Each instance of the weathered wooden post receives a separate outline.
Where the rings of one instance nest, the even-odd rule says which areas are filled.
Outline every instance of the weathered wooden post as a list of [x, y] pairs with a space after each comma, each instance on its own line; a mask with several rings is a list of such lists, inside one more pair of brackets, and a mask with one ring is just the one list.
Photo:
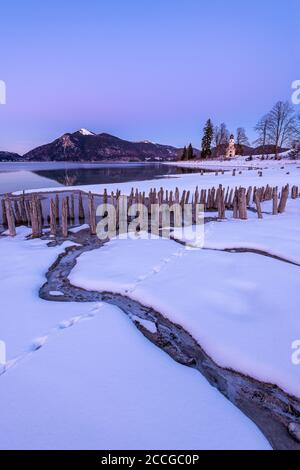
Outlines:
[[240, 187], [238, 191], [238, 198], [239, 214], [239, 218], [243, 220], [246, 220], [247, 218], [247, 208], [246, 193], [246, 189], [242, 187]]
[[66, 202], [67, 210], [67, 219], [69, 223], [70, 220], [70, 199], [68, 195], [66, 198], [67, 204]]
[[188, 204], [189, 203], [190, 195], [190, 190], [188, 190], [186, 194], [185, 200], [185, 204]]
[[5, 198], [5, 207], [7, 222], [9, 233], [10, 236], [16, 236], [15, 220], [14, 217], [11, 201], [7, 195]]
[[272, 191], [272, 213], [273, 215], [277, 215], [278, 213], [278, 187], [274, 187]]
[[17, 199], [14, 199], [14, 205], [15, 221], [16, 225], [21, 225], [22, 221], [21, 220], [21, 215], [20, 213]]
[[215, 198], [215, 194], [216, 192], [214, 187], [212, 187], [211, 192], [211, 208], [215, 209], [216, 207]]
[[228, 201], [229, 191], [229, 187], [227, 187], [224, 201], [225, 207], [227, 207]]
[[26, 214], [25, 203], [25, 199], [24, 192], [19, 201], [19, 209], [21, 216], [22, 223], [26, 224], [28, 223], [27, 212]]
[[30, 202], [27, 200], [26, 199], [24, 203], [25, 207], [27, 222], [28, 226], [31, 226], [31, 213]]
[[50, 203], [50, 235], [55, 236], [56, 236], [56, 205], [55, 200], [51, 198]]
[[230, 191], [227, 203], [227, 208], [230, 209], [232, 208], [233, 200], [232, 202], [233, 196], [233, 188], [231, 188]]
[[238, 191], [236, 187], [235, 189], [233, 199], [233, 218], [237, 219], [239, 214], [238, 207]]
[[251, 199], [252, 188], [253, 187], [249, 186], [246, 194], [246, 203], [247, 207], [249, 207]]
[[84, 220], [85, 217], [84, 212], [84, 208], [83, 203], [82, 194], [83, 193], [79, 192], [78, 197], [78, 217], [80, 222]]
[[115, 201], [114, 196], [114, 192], [112, 191], [110, 195], [110, 203], [113, 207], [114, 205], [114, 199]]
[[30, 205], [31, 219], [32, 234], [32, 238], [37, 238], [41, 237], [42, 233], [42, 228], [40, 218], [38, 203], [37, 196], [33, 195], [31, 199]]
[[282, 188], [281, 196], [280, 201], [278, 208], [278, 212], [281, 213], [283, 213], [285, 210], [288, 197], [289, 193], [289, 185], [287, 184], [286, 186]]
[[91, 192], [89, 192], [88, 197], [88, 211], [89, 219], [90, 231], [91, 235], [96, 235], [96, 219], [94, 203], [94, 198]]
[[225, 217], [225, 210], [224, 195], [224, 191], [221, 184], [220, 184], [217, 190], [216, 195], [216, 202], [218, 213], [218, 219], [224, 219]]
[[38, 216], [40, 227], [41, 231], [44, 223], [43, 210], [41, 199], [38, 195], [37, 198], [37, 202]]
[[207, 193], [206, 205], [206, 209], [209, 210], [211, 207], [211, 190], [212, 189], [208, 188]]
[[60, 217], [59, 206], [59, 196], [57, 193], [55, 197], [56, 211], [56, 219], [58, 222]]
[[183, 208], [184, 206], [186, 194], [186, 190], [183, 190], [182, 195], [180, 202], [181, 207]]
[[71, 199], [70, 214], [71, 221], [74, 222], [75, 218], [75, 205], [74, 194], [72, 191], [71, 195]]
[[294, 185], [293, 185], [291, 189], [291, 197], [292, 199], [296, 199], [298, 196], [298, 186]]
[[3, 198], [1, 199], [2, 215], [2, 222], [4, 226], [7, 226], [7, 220], [5, 204], [5, 199]]
[[132, 205], [134, 196], [134, 190], [135, 189], [131, 188], [131, 191], [129, 195], [128, 202], [128, 206], [130, 207]]
[[62, 215], [61, 219], [62, 231], [62, 236], [65, 238], [67, 238], [68, 234], [68, 203], [67, 198], [64, 197], [62, 201]]
[[255, 192], [255, 196], [254, 196], [257, 213], [258, 218], [261, 219], [263, 218], [261, 208], [260, 197], [260, 193], [257, 189]]
[[108, 198], [107, 194], [107, 190], [105, 187], [103, 195], [103, 203], [106, 204], [107, 204]]

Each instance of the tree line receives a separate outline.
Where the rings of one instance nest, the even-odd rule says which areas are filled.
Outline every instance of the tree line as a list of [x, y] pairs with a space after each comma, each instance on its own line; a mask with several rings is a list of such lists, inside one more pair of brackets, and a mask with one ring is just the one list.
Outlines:
[[[267, 114], [266, 114], [259, 120], [254, 129], [258, 137], [254, 140], [253, 144], [261, 148], [261, 154], [265, 155], [268, 151], [271, 145], [274, 150], [275, 158], [278, 158], [281, 149], [286, 147], [291, 149], [291, 156], [295, 158], [300, 158], [300, 113], [298, 116], [293, 106], [288, 102], [278, 101]], [[211, 157], [213, 153], [216, 157], [224, 155], [231, 135], [225, 123], [222, 123], [218, 126], [214, 126], [211, 119], [208, 119], [203, 130], [203, 135], [201, 145], [201, 149], [199, 157], [205, 159]], [[236, 151], [236, 155], [243, 155], [245, 146], [250, 146], [249, 140], [243, 127], [239, 127], [236, 131], [235, 139]], [[184, 147], [183, 151], [179, 158], [181, 160], [191, 160], [197, 158], [191, 143], [188, 147]]]

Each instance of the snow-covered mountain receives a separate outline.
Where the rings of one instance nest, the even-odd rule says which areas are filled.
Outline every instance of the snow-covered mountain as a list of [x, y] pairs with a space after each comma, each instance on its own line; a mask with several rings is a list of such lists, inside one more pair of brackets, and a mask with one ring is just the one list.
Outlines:
[[30, 161], [128, 161], [152, 161], [175, 160], [180, 149], [167, 145], [155, 144], [149, 141], [137, 142], [132, 142], [124, 140], [106, 133], [96, 134], [84, 128], [82, 128], [73, 133], [67, 133], [50, 143], [36, 148], [30, 151], [24, 155], [24, 159]]

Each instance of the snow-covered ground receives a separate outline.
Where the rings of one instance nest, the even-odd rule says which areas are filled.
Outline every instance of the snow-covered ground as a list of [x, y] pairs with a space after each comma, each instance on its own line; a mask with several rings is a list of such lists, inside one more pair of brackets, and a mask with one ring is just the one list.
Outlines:
[[260, 155], [253, 155], [251, 160], [249, 160], [249, 156], [237, 156], [233, 158], [229, 159], [224, 158], [201, 160], [181, 161], [175, 162], [171, 162], [168, 164], [172, 165], [188, 168], [218, 169], [227, 168], [233, 169], [254, 168], [258, 168], [262, 169], [271, 168], [279, 168], [286, 165], [289, 167], [291, 165], [298, 165], [299, 167], [300, 162], [289, 158], [288, 155], [291, 151], [287, 151], [280, 154], [280, 160], [275, 160], [274, 155], [270, 155], [268, 159], [266, 158], [262, 159]]
[[[1, 377], [0, 398], [5, 405], [0, 410], [0, 448], [216, 448], [268, 448], [268, 444], [252, 423], [206, 382], [199, 373], [177, 364], [145, 339], [123, 313], [114, 307], [103, 304], [46, 302], [38, 298], [38, 289], [43, 284], [45, 272], [68, 243], [56, 248], [48, 248], [45, 241], [24, 239], [30, 229], [19, 228], [17, 238], [0, 237], [1, 272], [0, 277], [0, 340], [6, 341], [8, 369]], [[254, 253], [230, 253], [219, 250], [239, 248], [260, 250], [300, 265], [300, 200], [288, 199], [286, 213], [275, 216], [265, 213], [262, 220], [249, 210], [247, 221], [231, 219], [205, 224], [204, 249], [186, 248], [171, 240], [159, 239], [113, 240], [100, 249], [82, 255], [70, 275], [71, 283], [87, 289], [120, 292], [154, 308], [189, 331], [214, 360], [223, 367], [230, 367], [267, 382], [275, 383], [290, 393], [300, 397], [300, 367], [292, 364], [292, 343], [300, 337], [298, 294], [300, 286], [299, 266]], [[219, 184], [230, 186], [300, 185], [300, 163], [285, 160], [251, 161], [239, 158], [233, 162], [212, 162], [217, 168], [225, 168], [225, 173], [182, 174], [157, 180], [118, 184], [82, 186], [75, 188], [102, 194], [105, 186], [109, 191], [119, 189], [127, 195], [133, 186], [144, 192], [151, 188], [180, 189], [210, 188]], [[270, 201], [262, 204], [264, 212], [270, 212]], [[264, 172], [261, 178], [257, 172], [258, 166]], [[238, 168], [236, 176], [232, 176], [232, 168]], [[188, 162], [181, 165], [200, 165]]]
[[[70, 276], [71, 284], [94, 290], [107, 290], [124, 294], [155, 308], [176, 323], [180, 324], [193, 335], [215, 361], [222, 366], [233, 368], [261, 380], [279, 385], [286, 391], [300, 397], [300, 368], [291, 363], [292, 344], [300, 335], [299, 309], [297, 299], [300, 286], [299, 267], [279, 260], [253, 253], [231, 253], [206, 249], [187, 249], [171, 240], [141, 240], [113, 240], [102, 249], [82, 255]], [[244, 248], [260, 249], [296, 262], [300, 262], [299, 237], [300, 233], [299, 200], [293, 200], [289, 210], [281, 216], [267, 216], [262, 220], [252, 218], [246, 221], [215, 222], [205, 225], [204, 247], [209, 248]]]
[[[1, 272], [0, 287], [0, 339], [6, 342], [7, 352], [7, 371], [0, 376], [0, 420], [1, 424], [0, 449], [136, 449], [140, 448], [155, 449], [270, 449], [269, 444], [251, 421], [205, 381], [198, 372], [180, 365], [145, 339], [129, 319], [117, 308], [101, 303], [77, 303], [47, 302], [38, 298], [38, 290], [45, 280], [44, 275], [50, 265], [68, 244], [54, 248], [47, 247], [45, 241], [24, 239], [29, 229], [19, 228], [16, 238], [0, 237]], [[177, 251], [177, 245], [171, 249]]]

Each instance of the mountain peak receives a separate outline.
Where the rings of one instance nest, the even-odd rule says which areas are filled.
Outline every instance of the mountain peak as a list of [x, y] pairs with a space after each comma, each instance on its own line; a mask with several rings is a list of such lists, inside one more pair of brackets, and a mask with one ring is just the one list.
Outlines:
[[82, 135], [87, 136], [93, 136], [96, 134], [92, 132], [85, 128], [81, 128], [78, 132]]

